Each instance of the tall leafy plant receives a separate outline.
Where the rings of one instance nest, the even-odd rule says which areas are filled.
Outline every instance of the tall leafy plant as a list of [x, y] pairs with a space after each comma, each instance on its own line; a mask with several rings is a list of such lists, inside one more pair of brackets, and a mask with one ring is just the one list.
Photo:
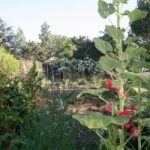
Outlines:
[[[129, 1], [127, 0], [113, 0], [112, 3], [108, 3], [103, 0], [98, 0], [98, 11], [100, 15], [103, 19], [109, 19], [110, 15], [116, 15], [116, 25], [106, 25], [104, 32], [113, 39], [113, 44], [106, 41], [102, 39], [96, 38], [94, 39], [96, 48], [102, 53], [104, 54], [99, 61], [98, 66], [108, 74], [110, 78], [106, 80], [106, 86], [102, 86], [101, 89], [86, 91], [79, 94], [79, 96], [85, 93], [89, 93], [98, 96], [100, 100], [107, 104], [97, 109], [97, 112], [87, 112], [84, 114], [76, 114], [72, 117], [76, 119], [82, 124], [95, 131], [101, 138], [102, 149], [104, 148], [110, 150], [124, 150], [126, 146], [126, 148], [130, 149], [129, 143], [130, 139], [138, 139], [138, 149], [141, 150], [142, 146], [141, 141], [142, 137], [141, 135], [143, 126], [145, 121], [141, 119], [144, 108], [148, 101], [143, 95], [142, 91], [146, 91], [145, 86], [149, 81], [139, 73], [138, 73], [141, 67], [150, 65], [146, 62], [140, 61], [142, 56], [143, 58], [146, 51], [143, 47], [139, 47], [134, 43], [136, 38], [135, 36], [125, 39], [125, 31], [121, 25], [121, 21], [124, 15], [128, 16], [130, 23], [143, 18], [147, 15], [147, 12], [136, 9], [132, 11], [123, 11], [121, 7]], [[99, 129], [103, 129], [108, 132], [104, 137], [99, 133]], [[140, 60], [137, 62], [136, 60]]]
[[[25, 122], [25, 120], [26, 116], [30, 114], [32, 115], [36, 109], [36, 101], [40, 93], [41, 87], [41, 77], [39, 77], [37, 70], [36, 72], [36, 67], [35, 62], [32, 67], [29, 71], [23, 78], [24, 79], [16, 78], [6, 80], [5, 85], [3, 82], [3, 86], [0, 86], [0, 149], [9, 149], [11, 143], [14, 139], [16, 135], [20, 134], [22, 128]], [[8, 76], [4, 75], [3, 75], [5, 79]], [[0, 82], [2, 84], [1, 79]]]

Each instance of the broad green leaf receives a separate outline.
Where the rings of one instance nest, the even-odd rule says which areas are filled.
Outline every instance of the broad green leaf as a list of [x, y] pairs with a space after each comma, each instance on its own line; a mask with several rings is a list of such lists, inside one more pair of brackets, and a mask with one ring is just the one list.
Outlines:
[[149, 127], [150, 127], [150, 118], [144, 118], [143, 120], [142, 118], [143, 125]]
[[[140, 91], [142, 93], [148, 92], [148, 90], [144, 88], [141, 88]], [[133, 87], [132, 89], [136, 91], [138, 94], [138, 87]]]
[[117, 59], [113, 59], [113, 58], [107, 56], [103, 56], [103, 58], [102, 56], [98, 65], [98, 67], [100, 67], [102, 69], [107, 70], [105, 71], [109, 70], [118, 69], [122, 70], [123, 69], [122, 65]]
[[140, 72], [138, 71], [143, 69], [141, 68], [150, 68], [150, 62], [140, 61], [139, 61], [135, 63], [131, 66], [131, 69], [135, 71], [136, 72]]
[[145, 140], [150, 142], [150, 136], [149, 135], [145, 136], [143, 136], [145, 135], [141, 136], [142, 140]]
[[89, 94], [94, 95], [99, 97], [101, 93], [102, 92], [98, 89], [90, 89], [92, 90], [87, 90], [80, 92], [77, 96], [77, 98], [79, 98], [84, 94]]
[[109, 103], [102, 97], [102, 94], [103, 90], [101, 89], [102, 90], [96, 89], [89, 89], [91, 90], [87, 90], [80, 92], [77, 96], [77, 98], [79, 98], [85, 94], [88, 94], [96, 96], [101, 100], [105, 102], [105, 103]]
[[73, 118], [77, 120], [83, 125], [89, 128], [90, 129], [106, 129], [107, 127], [108, 126], [112, 124], [121, 125], [125, 124], [125, 123], [129, 122], [129, 118], [128, 117], [116, 116], [115, 117], [103, 115], [102, 113], [98, 112], [88, 112], [82, 115], [78, 114], [73, 115]]
[[145, 53], [146, 51], [146, 49], [142, 48], [129, 47], [127, 48], [125, 53], [127, 54], [128, 59], [131, 59], [141, 55]]
[[101, 17], [105, 19], [106, 18], [110, 15], [114, 13], [115, 12], [115, 8], [114, 8], [113, 4], [109, 3], [104, 2], [106, 1], [100, 0], [98, 2], [98, 11]]
[[[128, 0], [119, 0], [119, 4], [123, 4], [121, 3], [127, 4]], [[115, 4], [118, 3], [118, 0], [113, 0], [114, 5]]]
[[97, 38], [94, 39], [95, 45], [95, 46], [98, 50], [104, 54], [105, 54], [109, 51], [113, 51], [113, 49], [111, 45], [112, 44], [110, 44], [107, 42], [101, 39]]
[[128, 45], [132, 43], [136, 42], [137, 38], [138, 37], [132, 36], [134, 37], [128, 37], [126, 41], [126, 42]]
[[105, 28], [105, 32], [109, 35], [117, 42], [119, 41], [117, 40], [123, 40], [124, 39], [124, 35], [122, 31], [119, 29], [118, 29], [114, 26], [108, 26], [108, 24]]
[[123, 78], [132, 80], [136, 82], [144, 82], [145, 81], [144, 77], [143, 77], [138, 74], [137, 74], [130, 72], [125, 72], [121, 74], [122, 79]]
[[132, 11], [126, 11], [125, 10], [124, 15], [128, 15], [130, 22], [132, 22], [142, 19], [146, 17], [148, 13], [147, 11], [142, 11], [138, 9], [136, 9]]

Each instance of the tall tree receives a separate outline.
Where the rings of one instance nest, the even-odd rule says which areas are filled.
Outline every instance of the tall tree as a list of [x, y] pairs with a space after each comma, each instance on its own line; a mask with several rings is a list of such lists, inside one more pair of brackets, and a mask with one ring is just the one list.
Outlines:
[[27, 59], [36, 59], [41, 60], [42, 58], [40, 57], [45, 57], [41, 54], [40, 56], [40, 47], [39, 43], [32, 41], [28, 41], [30, 42], [27, 42], [22, 52], [23, 57]]
[[17, 42], [16, 35], [13, 30], [11, 26], [8, 26], [0, 17], [0, 46], [2, 46], [8, 50], [9, 51], [13, 53], [16, 53], [16, 51], [18, 48]]
[[71, 39], [65, 36], [61, 37], [60, 36], [60, 41], [59, 45], [60, 45], [58, 50], [57, 51], [57, 55], [55, 55], [59, 58], [63, 58], [66, 57], [67, 58], [71, 58], [74, 54], [74, 53], [76, 50], [76, 46], [72, 41]]
[[26, 49], [27, 49], [27, 44], [25, 36], [22, 29], [19, 27], [17, 30], [16, 38], [17, 42], [18, 50], [17, 48], [17, 53], [18, 53], [20, 57], [24, 57], [23, 54], [24, 54]]
[[6, 25], [4, 21], [0, 18], [0, 46], [4, 46], [5, 36], [5, 34], [6, 30], [5, 32], [6, 28]]
[[88, 57], [89, 58], [93, 58], [91, 59], [97, 60], [99, 59], [102, 53], [95, 48], [94, 42], [87, 38], [88, 37], [80, 36], [79, 38], [75, 37], [72, 38], [72, 42], [76, 45], [77, 49], [74, 54], [74, 57], [77, 59], [84, 59]]
[[139, 20], [136, 21], [131, 24], [132, 33], [133, 31], [136, 35], [140, 36], [146, 40], [150, 40], [150, 1], [143, 0], [139, 0], [137, 4], [138, 8], [138, 9], [143, 10], [148, 12], [147, 16], [143, 19]]
[[39, 55], [42, 55], [38, 58], [40, 58], [40, 61], [44, 61], [48, 59], [49, 57], [49, 53], [51, 52], [49, 52], [51, 48], [50, 41], [51, 32], [49, 30], [49, 26], [45, 21], [41, 26], [41, 33], [39, 35], [39, 39], [41, 40], [40, 47], [40, 51]]
[[45, 21], [41, 26], [41, 33], [39, 35], [39, 39], [40, 39], [42, 43], [46, 43], [48, 40], [49, 42], [49, 40], [51, 33], [49, 30], [49, 26], [50, 27]]
[[147, 16], [144, 19], [138, 20], [132, 23], [131, 26], [132, 33], [136, 34], [139, 38], [140, 40], [139, 44], [141, 44], [146, 48], [148, 53], [147, 54], [147, 60], [149, 60], [150, 62], [150, 1], [148, 0], [138, 0], [137, 5], [139, 10], [146, 11], [148, 12]]

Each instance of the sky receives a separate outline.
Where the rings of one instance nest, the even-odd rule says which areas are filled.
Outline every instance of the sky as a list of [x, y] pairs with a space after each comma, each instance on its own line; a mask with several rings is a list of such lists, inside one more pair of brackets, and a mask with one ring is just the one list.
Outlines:
[[[101, 18], [98, 13], [98, 4], [97, 6], [98, 0], [0, 0], [0, 18], [4, 20], [9, 26], [13, 26], [14, 30], [15, 30], [19, 27], [22, 29], [28, 41], [29, 40], [38, 40], [38, 36], [40, 32], [41, 25], [43, 22], [47, 22], [49, 24], [51, 33], [54, 34], [61, 35], [65, 35], [70, 37], [75, 36], [80, 36], [80, 35], [89, 37], [90, 38], [96, 37], [100, 35], [99, 31], [103, 31], [106, 24], [110, 23]], [[129, 1], [128, 5], [123, 9], [128, 9], [133, 10], [136, 6], [136, 1], [138, 0], [129, 0]], [[126, 28], [128, 25], [128, 19], [125, 17], [122, 23]], [[111, 18], [112, 22], [116, 19], [112, 16]], [[107, 0], [105, 1], [109, 2], [112, 0]]]

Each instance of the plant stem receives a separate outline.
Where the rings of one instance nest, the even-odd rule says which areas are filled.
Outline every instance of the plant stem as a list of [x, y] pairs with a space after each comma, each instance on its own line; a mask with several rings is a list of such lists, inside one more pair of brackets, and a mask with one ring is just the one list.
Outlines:
[[119, 80], [120, 84], [120, 89], [119, 102], [119, 110], [122, 111], [123, 111], [124, 107], [124, 101], [125, 103], [124, 94], [124, 90], [123, 85], [124, 87], [124, 82], [121, 78], [121, 76]]
[[117, 3], [117, 28], [120, 29], [120, 14], [119, 1]]
[[[119, 0], [117, 2], [117, 7], [116, 5], [117, 9], [116, 7], [117, 11], [117, 29], [120, 29], [121, 27], [121, 15], [120, 8], [120, 4]], [[122, 51], [122, 40], [120, 39], [118, 39], [117, 46], [118, 52], [118, 56], [120, 61], [123, 62]]]
[[[138, 150], [142, 150], [141, 141], [141, 126], [140, 113], [138, 115]], [[138, 99], [139, 103], [140, 101], [141, 97], [140, 99], [141, 95], [140, 97], [141, 89], [141, 83], [139, 83], [138, 90]]]

